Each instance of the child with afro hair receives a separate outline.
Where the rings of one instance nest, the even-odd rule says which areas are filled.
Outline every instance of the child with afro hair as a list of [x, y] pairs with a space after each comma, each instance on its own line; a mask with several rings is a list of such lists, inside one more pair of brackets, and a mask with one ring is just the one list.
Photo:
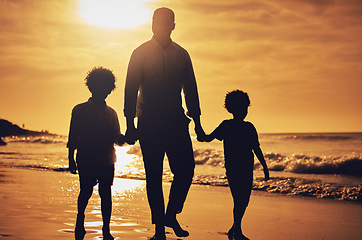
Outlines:
[[250, 198], [253, 180], [254, 152], [263, 167], [265, 180], [269, 180], [269, 173], [259, 142], [257, 132], [253, 124], [244, 120], [248, 112], [248, 108], [250, 105], [250, 100], [248, 94], [239, 90], [228, 92], [225, 98], [225, 109], [233, 115], [232, 119], [225, 120], [210, 134], [200, 138], [199, 141], [209, 142], [215, 139], [223, 141], [226, 173], [234, 204], [233, 211], [233, 225], [228, 232], [229, 239], [244, 240], [249, 239], [243, 235], [241, 227], [241, 222]]

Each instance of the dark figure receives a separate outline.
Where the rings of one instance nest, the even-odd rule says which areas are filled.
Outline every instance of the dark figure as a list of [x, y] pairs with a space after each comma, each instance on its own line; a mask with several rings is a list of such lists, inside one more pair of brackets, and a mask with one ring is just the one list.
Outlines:
[[[182, 105], [181, 91], [183, 90], [188, 111], [187, 115], [194, 120], [196, 134], [205, 135], [200, 123], [200, 111], [197, 87], [191, 60], [187, 51], [171, 40], [170, 36], [175, 27], [173, 11], [167, 8], [159, 8], [154, 12], [152, 26], [154, 37], [133, 51], [129, 64], [125, 88], [125, 98], [124, 113], [127, 120], [126, 138], [129, 143], [133, 143], [139, 138], [146, 174], [147, 193], [152, 217], [152, 222], [155, 226], [155, 234], [151, 239], [165, 239], [165, 226], [172, 228], [178, 237], [185, 237], [189, 235], [188, 231], [183, 230], [176, 219], [176, 215], [182, 211], [193, 177], [195, 164], [192, 145], [188, 128], [190, 120], [185, 114]], [[171, 170], [174, 175], [166, 212], [162, 186], [163, 162], [165, 154], [167, 154]], [[134, 122], [136, 115], [138, 119], [138, 125], [136, 130]]]
[[[114, 165], [116, 158], [114, 144], [122, 145], [124, 142], [124, 137], [120, 132], [120, 128], [118, 118], [116, 113], [111, 107], [107, 106], [105, 100], [110, 93], [115, 89], [115, 78], [112, 72], [101, 67], [92, 69], [88, 74], [85, 80], [88, 88], [93, 96], [86, 102], [77, 105], [73, 108], [68, 141], [67, 146], [69, 150], [69, 170], [75, 174], [77, 169], [79, 173], [80, 187], [80, 191], [78, 199], [78, 211], [75, 230], [75, 239], [83, 239], [86, 232], [84, 226], [85, 210], [89, 200], [93, 192], [93, 188], [98, 182], [99, 186], [99, 193], [101, 200], [101, 209], [103, 221], [103, 239], [114, 239], [110, 232], [110, 224], [112, 205], [111, 186], [113, 185], [114, 173]], [[74, 156], [75, 149], [77, 149], [76, 161], [75, 163]]]
[[233, 225], [228, 232], [229, 239], [244, 240], [248, 239], [243, 234], [241, 228], [241, 222], [250, 198], [253, 180], [254, 152], [263, 167], [265, 180], [269, 180], [269, 173], [258, 139], [258, 134], [252, 123], [243, 121], [247, 114], [250, 101], [247, 93], [238, 90], [227, 93], [225, 100], [225, 108], [233, 115], [233, 119], [225, 120], [209, 135], [202, 137], [198, 137], [199, 141], [204, 141], [209, 142], [215, 139], [223, 141], [224, 149], [226, 173], [234, 203], [233, 213], [234, 219]]

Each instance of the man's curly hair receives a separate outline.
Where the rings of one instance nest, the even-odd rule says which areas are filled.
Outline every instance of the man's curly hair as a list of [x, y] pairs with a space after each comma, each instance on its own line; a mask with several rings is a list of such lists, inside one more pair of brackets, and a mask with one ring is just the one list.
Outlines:
[[224, 106], [228, 112], [233, 113], [234, 113], [240, 109], [241, 108], [247, 107], [250, 106], [250, 101], [249, 97], [247, 93], [237, 89], [227, 93], [225, 99]]
[[89, 71], [85, 79], [85, 83], [88, 88], [91, 92], [95, 89], [98, 88], [109, 90], [110, 93], [112, 91], [117, 87], [115, 86], [116, 78], [112, 71], [106, 68], [100, 67], [95, 67], [90, 71]]

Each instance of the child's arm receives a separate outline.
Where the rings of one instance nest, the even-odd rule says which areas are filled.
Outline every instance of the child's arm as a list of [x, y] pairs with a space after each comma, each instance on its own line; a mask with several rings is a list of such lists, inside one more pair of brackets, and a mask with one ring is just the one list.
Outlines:
[[203, 140], [205, 141], [203, 142], [210, 142], [214, 140], [215, 138], [216, 140], [216, 138], [215, 134], [211, 133], [212, 134], [207, 134], [205, 135]]
[[255, 154], [263, 167], [264, 175], [265, 176], [264, 180], [268, 180], [269, 178], [269, 171], [261, 149], [259, 146], [253, 149]]
[[69, 148], [68, 149], [68, 154], [69, 166], [68, 170], [73, 174], [74, 174], [78, 173], [76, 172], [77, 168], [76, 163], [74, 159], [74, 155], [75, 149]]
[[197, 140], [200, 142], [210, 142], [214, 140], [215, 139], [217, 139], [221, 141], [223, 139], [220, 136], [220, 132], [222, 132], [222, 129], [220, 124], [211, 134], [204, 134], [201, 136], [197, 136]]

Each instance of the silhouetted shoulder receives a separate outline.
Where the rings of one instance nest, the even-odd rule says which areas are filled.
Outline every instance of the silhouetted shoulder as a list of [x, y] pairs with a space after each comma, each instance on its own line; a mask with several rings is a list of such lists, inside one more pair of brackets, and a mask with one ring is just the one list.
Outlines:
[[133, 54], [136, 54], [145, 50], [146, 49], [148, 49], [153, 45], [150, 39], [149, 41], [147, 41], [143, 43], [135, 49], [134, 48]]
[[250, 122], [246, 121], [244, 121], [245, 126], [250, 127], [250, 128], [255, 129], [254, 125]]
[[78, 112], [87, 107], [88, 102], [85, 102], [78, 104], [75, 106], [74, 107], [72, 111], [74, 114], [74, 112]]

